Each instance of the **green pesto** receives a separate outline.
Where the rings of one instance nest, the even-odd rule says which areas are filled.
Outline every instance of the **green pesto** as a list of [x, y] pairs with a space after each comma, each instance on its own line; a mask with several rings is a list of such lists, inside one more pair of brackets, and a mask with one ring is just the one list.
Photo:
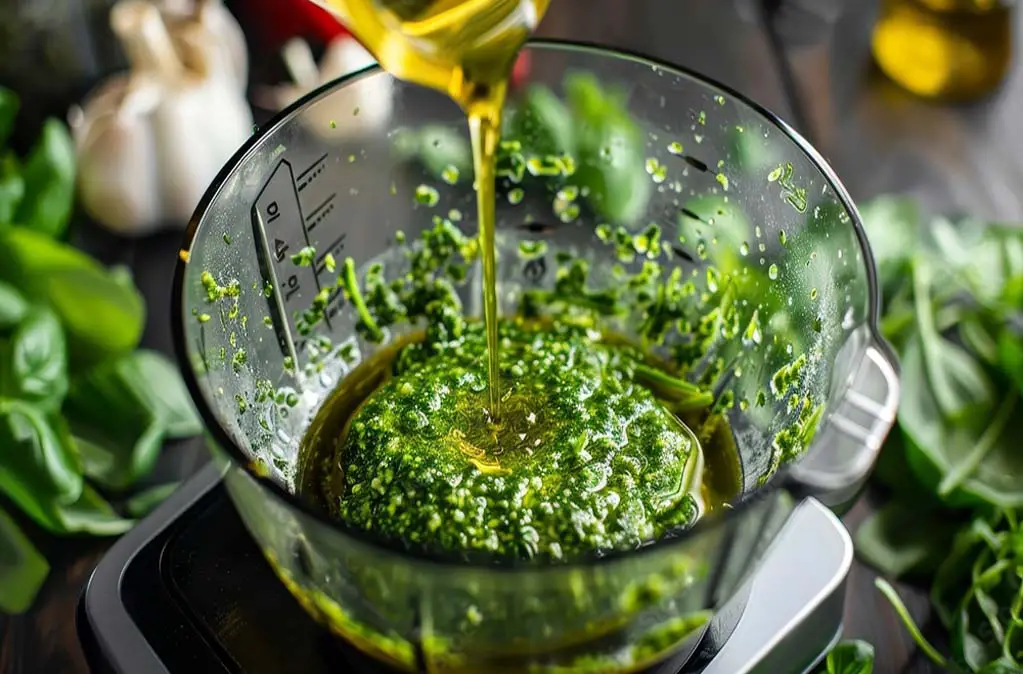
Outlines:
[[[496, 426], [487, 417], [486, 343], [481, 323], [467, 323], [459, 339], [417, 342], [402, 347], [393, 363], [393, 374], [368, 397], [349, 420], [347, 433], [328, 456], [315, 452], [321, 463], [316, 495], [331, 512], [349, 524], [418, 548], [456, 553], [484, 552], [504, 558], [562, 560], [600, 551], [634, 548], [673, 529], [693, 524], [703, 508], [703, 453], [696, 435], [665, 406], [675, 405], [681, 411], [708, 407], [712, 398], [696, 387], [645, 365], [641, 351], [576, 326], [507, 320], [500, 325], [504, 419]], [[340, 465], [342, 473], [321, 467]]]

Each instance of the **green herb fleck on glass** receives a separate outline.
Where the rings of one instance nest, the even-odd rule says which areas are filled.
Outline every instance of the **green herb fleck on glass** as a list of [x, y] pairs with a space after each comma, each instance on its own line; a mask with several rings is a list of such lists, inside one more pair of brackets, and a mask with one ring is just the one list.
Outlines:
[[314, 247], [310, 246], [306, 246], [299, 250], [298, 252], [291, 256], [292, 263], [301, 267], [311, 267], [315, 261], [316, 251]]
[[439, 201], [439, 194], [437, 190], [431, 186], [422, 184], [415, 189], [415, 200], [417, 203], [431, 207], [435, 206]]
[[454, 185], [458, 182], [460, 175], [459, 169], [453, 165], [448, 165], [441, 171], [441, 177], [448, 185]]

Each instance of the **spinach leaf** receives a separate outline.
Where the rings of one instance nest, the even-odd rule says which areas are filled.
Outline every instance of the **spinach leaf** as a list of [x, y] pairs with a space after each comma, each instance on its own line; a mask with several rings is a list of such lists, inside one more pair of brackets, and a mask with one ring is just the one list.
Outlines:
[[0, 145], [5, 144], [13, 128], [16, 117], [20, 107], [20, 101], [18, 95], [13, 91], [5, 87], [0, 86]]
[[57, 411], [66, 394], [68, 386], [68, 367], [66, 345], [63, 331], [53, 312], [43, 306], [33, 310], [17, 329], [7, 350], [9, 361], [7, 368], [9, 375], [5, 378], [0, 378], [0, 395], [24, 400], [33, 403], [46, 412]]
[[875, 650], [871, 644], [858, 640], [852, 640], [839, 643], [828, 654], [826, 660], [826, 674], [872, 674], [874, 667]]
[[80, 496], [84, 487], [81, 467], [72, 441], [61, 421], [46, 415], [36, 407], [24, 401], [0, 398], [0, 488], [28, 515], [45, 527], [53, 528], [52, 508], [57, 505], [74, 503]]
[[993, 386], [980, 364], [965, 350], [942, 337], [936, 324], [932, 305], [929, 285], [933, 277], [933, 268], [918, 258], [913, 267], [913, 288], [919, 344], [923, 361], [925, 379], [942, 415], [954, 422], [967, 414], [987, 409], [994, 404], [994, 391]]
[[71, 137], [63, 123], [55, 119], [49, 119], [44, 122], [40, 137], [24, 163], [22, 174], [24, 181], [24, 195], [18, 207], [15, 217], [15, 223], [51, 237], [60, 237], [66, 230], [73, 206], [75, 175], [75, 153]]
[[100, 485], [113, 489], [125, 489], [152, 470], [164, 440], [169, 437], [183, 437], [201, 434], [202, 426], [176, 368], [160, 354], [143, 350], [102, 364], [73, 380], [64, 409], [80, 445], [86, 474]]
[[860, 526], [855, 535], [855, 549], [858, 556], [886, 576], [894, 578], [929, 575], [933, 574], [945, 559], [960, 524], [943, 511], [921, 508], [919, 502], [894, 500], [875, 513]]
[[919, 238], [920, 212], [914, 199], [895, 196], [881, 196], [862, 204], [859, 209], [878, 270], [884, 296], [886, 301], [890, 299], [907, 277], [913, 253], [916, 249]]
[[149, 514], [172, 494], [179, 487], [179, 483], [175, 482], [173, 483], [161, 484], [142, 491], [132, 497], [126, 504], [126, 510], [132, 517], [141, 518]]
[[144, 324], [144, 303], [137, 290], [126, 286], [94, 260], [78, 250], [23, 228], [0, 229], [0, 279], [21, 291], [29, 301], [48, 305], [55, 311], [66, 331], [72, 362], [80, 364], [94, 363], [129, 352], [138, 345]]
[[0, 336], [14, 329], [28, 314], [30, 306], [21, 294], [10, 284], [0, 282]]
[[[908, 341], [901, 358], [902, 382], [898, 420], [905, 444], [907, 460], [918, 480], [952, 507], [967, 507], [993, 505], [1001, 507], [1023, 507], [1023, 454], [1018, 451], [1014, 438], [1023, 437], [1023, 415], [1014, 413], [1018, 405], [1016, 396], [1005, 398], [997, 407], [954, 418], [943, 415], [931, 386], [927, 385], [928, 378], [920, 338]], [[962, 372], [977, 365], [968, 363], [969, 356], [963, 352], [957, 370], [952, 357], [944, 359], [947, 378], [964, 377]]]
[[21, 613], [29, 609], [49, 573], [49, 567], [46, 561], [6, 512], [0, 509], [0, 611], [9, 614]]
[[13, 224], [17, 209], [25, 194], [25, 185], [18, 161], [13, 153], [7, 153], [0, 158], [0, 225]]

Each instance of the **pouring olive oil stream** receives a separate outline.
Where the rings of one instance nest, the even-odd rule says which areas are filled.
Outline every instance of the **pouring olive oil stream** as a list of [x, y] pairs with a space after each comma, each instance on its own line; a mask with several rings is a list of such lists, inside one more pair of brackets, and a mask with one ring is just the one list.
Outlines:
[[484, 318], [487, 329], [490, 416], [493, 423], [500, 423], [501, 398], [498, 365], [495, 231], [495, 159], [510, 71], [520, 49], [546, 12], [551, 0], [316, 0], [321, 4], [335, 11], [384, 68], [395, 77], [446, 93], [465, 110], [470, 128], [477, 196], [479, 239], [482, 256]]

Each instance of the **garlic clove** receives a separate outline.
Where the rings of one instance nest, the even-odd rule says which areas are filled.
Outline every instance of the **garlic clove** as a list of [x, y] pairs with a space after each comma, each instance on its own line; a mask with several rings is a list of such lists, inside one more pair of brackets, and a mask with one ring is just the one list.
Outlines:
[[[334, 141], [369, 135], [385, 127], [389, 121], [393, 110], [393, 80], [387, 77], [376, 77], [352, 84], [333, 94], [330, 105], [322, 104], [314, 105], [303, 112], [302, 123], [323, 140]], [[256, 100], [263, 106], [281, 110], [318, 87], [375, 64], [372, 55], [350, 36], [344, 35], [330, 42], [320, 63], [316, 64], [307, 43], [299, 38], [291, 39], [282, 50], [282, 57], [294, 83], [256, 91]]]
[[72, 133], [75, 140], [78, 170], [77, 175], [79, 199], [86, 213], [112, 231], [123, 234], [145, 234], [158, 229], [161, 208], [153, 159], [156, 149], [149, 121], [155, 87], [136, 78], [122, 76], [109, 80], [83, 108], [79, 117], [72, 120]]

